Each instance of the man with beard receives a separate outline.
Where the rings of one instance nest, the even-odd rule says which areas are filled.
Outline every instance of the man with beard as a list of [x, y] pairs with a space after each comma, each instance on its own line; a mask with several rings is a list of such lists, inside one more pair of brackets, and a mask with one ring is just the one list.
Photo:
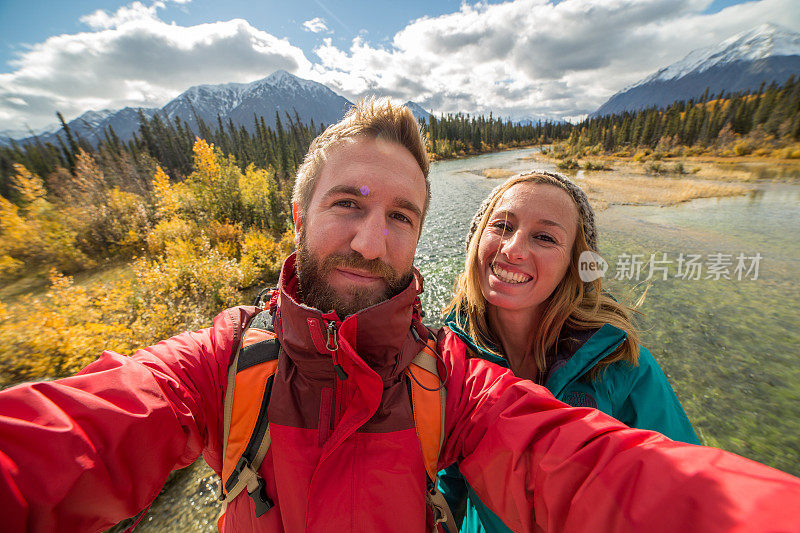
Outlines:
[[[231, 499], [219, 526], [222, 531], [422, 531], [431, 527], [423, 452], [415, 430], [415, 416], [427, 416], [413, 407], [404, 371], [424, 346], [428, 332], [420, 321], [421, 277], [411, 264], [429, 202], [428, 161], [416, 121], [406, 108], [362, 102], [314, 141], [297, 177], [293, 200], [297, 250], [283, 265], [278, 290], [268, 305], [281, 349], [267, 410], [272, 441], [257, 475], [274, 507], [256, 516], [254, 500], [243, 494]], [[439, 372], [447, 389], [439, 469], [458, 460], [478, 496], [507, 523], [526, 531], [738, 531], [799, 530], [800, 521], [791, 504], [800, 501], [800, 480], [722, 451], [673, 442], [656, 433], [631, 429], [596, 410], [567, 407], [538, 386], [481, 359], [467, 357], [463, 344], [445, 331], [439, 333]], [[99, 531], [148, 506], [171, 470], [191, 464], [200, 454], [220, 474], [225, 436], [222, 421], [228, 366], [240, 342], [244, 326], [260, 309], [244, 307], [223, 311], [208, 329], [180, 335], [126, 357], [107, 352], [76, 376], [47, 383], [25, 384], [0, 393], [0, 504], [4, 531]]]

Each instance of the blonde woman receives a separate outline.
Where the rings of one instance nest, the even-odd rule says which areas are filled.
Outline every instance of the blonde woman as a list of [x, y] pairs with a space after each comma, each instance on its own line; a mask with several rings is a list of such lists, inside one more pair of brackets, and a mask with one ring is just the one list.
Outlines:
[[[467, 241], [465, 268], [458, 281], [455, 296], [446, 309], [445, 325], [471, 348], [473, 355], [510, 368], [515, 374], [547, 387], [557, 398], [571, 405], [597, 408], [633, 427], [658, 431], [675, 440], [699, 444], [696, 435], [668, 381], [650, 353], [641, 346], [627, 309], [602, 290], [602, 278], [583, 283], [578, 272], [579, 258], [584, 251], [597, 251], [597, 234], [593, 211], [583, 190], [561, 173], [538, 172], [514, 177], [492, 191], [474, 216]], [[511, 531], [492, 511], [479, 500], [460, 473], [456, 464], [440, 473], [439, 484], [461, 524], [461, 531]]]

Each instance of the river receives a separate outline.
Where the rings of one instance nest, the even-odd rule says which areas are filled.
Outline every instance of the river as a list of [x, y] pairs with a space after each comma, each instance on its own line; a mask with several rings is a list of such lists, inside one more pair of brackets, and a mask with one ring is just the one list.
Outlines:
[[[598, 214], [599, 250], [609, 265], [605, 284], [621, 301], [634, 302], [647, 290], [638, 321], [644, 343], [660, 363], [705, 445], [717, 446], [800, 476], [800, 292], [796, 283], [800, 270], [800, 184], [759, 182], [749, 196], [695, 200], [673, 207], [639, 206], [612, 206]], [[425, 277], [424, 307], [429, 325], [440, 325], [439, 311], [449, 300], [454, 280], [463, 267], [464, 241], [472, 216], [483, 198], [501, 181], [483, 178], [479, 171], [490, 167], [521, 171], [537, 168], [553, 170], [554, 166], [526, 159], [535, 149], [523, 149], [434, 163], [431, 169], [432, 202], [417, 251], [416, 264]], [[219, 485], [210, 469], [200, 460], [170, 481], [137, 531], [214, 531]], [[653, 276], [646, 280], [653, 265]]]

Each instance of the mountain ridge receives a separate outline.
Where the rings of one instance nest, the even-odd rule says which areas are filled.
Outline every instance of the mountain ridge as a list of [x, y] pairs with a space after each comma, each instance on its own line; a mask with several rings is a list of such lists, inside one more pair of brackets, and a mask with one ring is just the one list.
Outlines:
[[679, 100], [685, 100], [700, 97], [707, 87], [711, 94], [759, 89], [760, 83], [785, 82], [791, 75], [800, 73], [800, 33], [791, 32], [776, 24], [767, 23], [733, 36], [713, 46], [692, 51], [680, 60], [665, 67], [614, 94], [590, 116], [594, 117], [642, 109], [654, 106], [663, 107]]
[[[118, 110], [89, 110], [67, 124], [72, 132], [96, 146], [103, 139], [109, 125], [121, 141], [129, 141], [139, 129], [139, 111], [149, 119], [157, 114], [171, 121], [178, 117], [198, 133], [199, 119], [203, 120], [212, 130], [216, 128], [218, 115], [225, 126], [232, 120], [236, 128], [243, 126], [251, 132], [254, 126], [254, 116], [264, 118], [265, 125], [275, 128], [276, 124], [276, 111], [283, 121], [287, 112], [294, 121], [295, 114], [304, 122], [314, 121], [317, 125], [334, 123], [340, 119], [352, 103], [322, 84], [297, 77], [281, 69], [261, 79], [248, 83], [207, 84], [192, 86], [160, 108], [136, 108], [128, 107]], [[14, 141], [21, 145], [37, 142], [58, 144], [58, 137], [66, 141], [64, 130], [60, 126], [54, 131], [46, 131]]]

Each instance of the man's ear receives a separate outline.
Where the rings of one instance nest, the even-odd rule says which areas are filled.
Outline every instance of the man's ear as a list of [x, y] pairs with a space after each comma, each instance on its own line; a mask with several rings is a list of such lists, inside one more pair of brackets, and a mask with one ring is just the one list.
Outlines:
[[301, 231], [302, 218], [301, 217], [299, 207], [297, 203], [293, 201], [292, 206], [292, 212], [293, 220], [295, 228], [295, 244], [298, 245]]

